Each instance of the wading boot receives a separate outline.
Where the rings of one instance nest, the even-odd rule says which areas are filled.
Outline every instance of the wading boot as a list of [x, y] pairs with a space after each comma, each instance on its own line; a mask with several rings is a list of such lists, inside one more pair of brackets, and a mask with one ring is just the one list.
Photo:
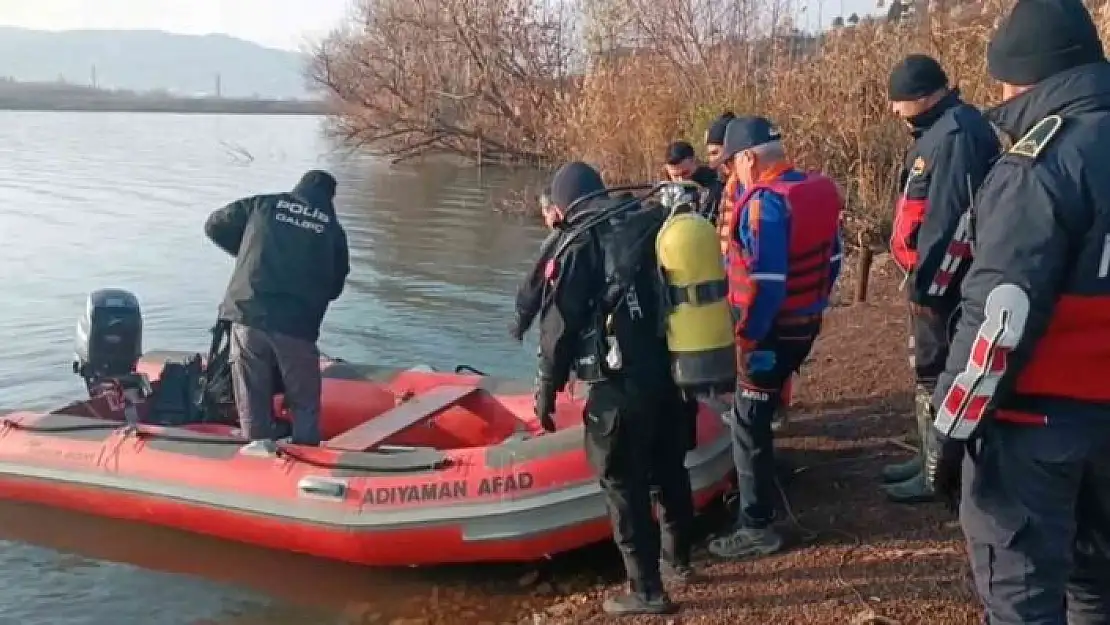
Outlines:
[[660, 615], [671, 614], [677, 611], [677, 607], [670, 599], [660, 585], [646, 585], [630, 582], [626, 592], [605, 600], [602, 607], [605, 613], [612, 616], [653, 615]]
[[922, 471], [923, 461], [921, 437], [922, 429], [920, 415], [926, 412], [931, 415], [931, 397], [925, 388], [918, 386], [915, 392], [915, 427], [910, 433], [910, 443], [918, 445], [918, 453], [911, 458], [903, 462], [884, 466], [881, 472], [881, 479], [884, 484], [895, 484], [907, 481], [913, 478]]
[[919, 386], [917, 392], [916, 408], [915, 412], [918, 423], [918, 438], [922, 453], [919, 459], [918, 470], [915, 475], [903, 481], [887, 485], [882, 488], [890, 501], [897, 503], [910, 504], [929, 502], [935, 500], [935, 492], [931, 480], [927, 480], [926, 469], [934, 469], [939, 459], [939, 451], [931, 431], [934, 418], [934, 414], [931, 403], [931, 397], [925, 389]]
[[913, 457], [903, 462], [884, 466], [881, 472], [881, 479], [884, 484], [894, 484], [911, 479], [922, 471], [923, 463], [921, 456], [918, 454]]

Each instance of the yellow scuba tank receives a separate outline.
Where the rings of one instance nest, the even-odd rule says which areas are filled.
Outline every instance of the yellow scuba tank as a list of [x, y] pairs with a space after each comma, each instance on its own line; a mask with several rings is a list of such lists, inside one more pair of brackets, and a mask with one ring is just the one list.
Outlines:
[[734, 391], [737, 372], [733, 318], [727, 299], [727, 282], [716, 228], [707, 220], [695, 212], [676, 212], [670, 216], [660, 229], [655, 241], [656, 251], [666, 304], [666, 337], [671, 356], [673, 377], [680, 387], [689, 391], [730, 392]]

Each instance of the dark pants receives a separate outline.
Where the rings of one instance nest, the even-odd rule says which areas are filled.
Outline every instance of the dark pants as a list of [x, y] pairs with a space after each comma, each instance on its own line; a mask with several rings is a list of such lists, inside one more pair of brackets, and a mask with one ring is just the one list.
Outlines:
[[976, 583], [989, 625], [1110, 625], [1110, 424], [1033, 427], [996, 422], [987, 424], [978, 459], [965, 458], [961, 518]]
[[230, 360], [236, 405], [243, 434], [252, 440], [270, 439], [274, 438], [273, 400], [276, 390], [275, 374], [279, 376], [285, 391], [285, 400], [293, 416], [292, 441], [297, 444], [316, 445], [320, 442], [319, 420], [321, 385], [321, 376], [318, 351], [314, 342], [281, 334], [268, 332], [234, 323], [231, 335]]
[[[585, 446], [588, 459], [599, 475], [612, 523], [615, 541], [622, 555], [628, 577], [637, 591], [661, 590], [659, 563], [660, 557], [675, 565], [689, 565], [694, 515], [693, 499], [689, 475], [685, 465], [686, 452], [691, 445], [689, 420], [696, 418], [689, 408], [697, 406], [682, 401], [677, 389], [637, 388], [626, 381], [612, 380], [591, 385], [585, 409]], [[652, 516], [652, 487], [658, 492], [662, 533]]]
[[949, 350], [950, 340], [958, 320], [958, 307], [942, 307], [932, 310], [932, 315], [910, 313], [909, 357], [917, 385], [931, 395], [935, 390], [937, 378], [944, 371]]
[[773, 522], [776, 497], [776, 471], [772, 422], [782, 400], [782, 390], [793, 374], [799, 370], [810, 352], [819, 329], [818, 324], [794, 333], [777, 334], [766, 340], [751, 352], [743, 355], [746, 361], [740, 373], [729, 419], [732, 436], [732, 450], [737, 473], [737, 528], [763, 529]]

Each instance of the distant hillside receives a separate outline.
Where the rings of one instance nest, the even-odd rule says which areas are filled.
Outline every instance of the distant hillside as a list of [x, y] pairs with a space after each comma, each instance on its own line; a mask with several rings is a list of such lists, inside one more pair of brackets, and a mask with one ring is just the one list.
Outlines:
[[268, 48], [243, 40], [223, 35], [192, 36], [153, 31], [96, 30], [52, 32], [0, 27], [0, 77], [29, 82], [64, 81], [89, 86], [95, 80], [98, 87], [139, 91], [166, 90], [179, 95], [214, 95], [218, 87], [224, 97], [304, 98], [308, 95], [303, 74], [306, 59], [299, 53]]

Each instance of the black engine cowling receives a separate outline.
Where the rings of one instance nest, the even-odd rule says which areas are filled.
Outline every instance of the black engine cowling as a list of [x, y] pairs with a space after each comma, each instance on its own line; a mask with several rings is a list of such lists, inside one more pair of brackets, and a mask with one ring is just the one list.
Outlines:
[[88, 296], [84, 315], [79, 319], [76, 332], [74, 372], [87, 381], [128, 376], [136, 371], [137, 364], [142, 354], [142, 315], [139, 301], [135, 295], [123, 289], [102, 289], [93, 292]]

